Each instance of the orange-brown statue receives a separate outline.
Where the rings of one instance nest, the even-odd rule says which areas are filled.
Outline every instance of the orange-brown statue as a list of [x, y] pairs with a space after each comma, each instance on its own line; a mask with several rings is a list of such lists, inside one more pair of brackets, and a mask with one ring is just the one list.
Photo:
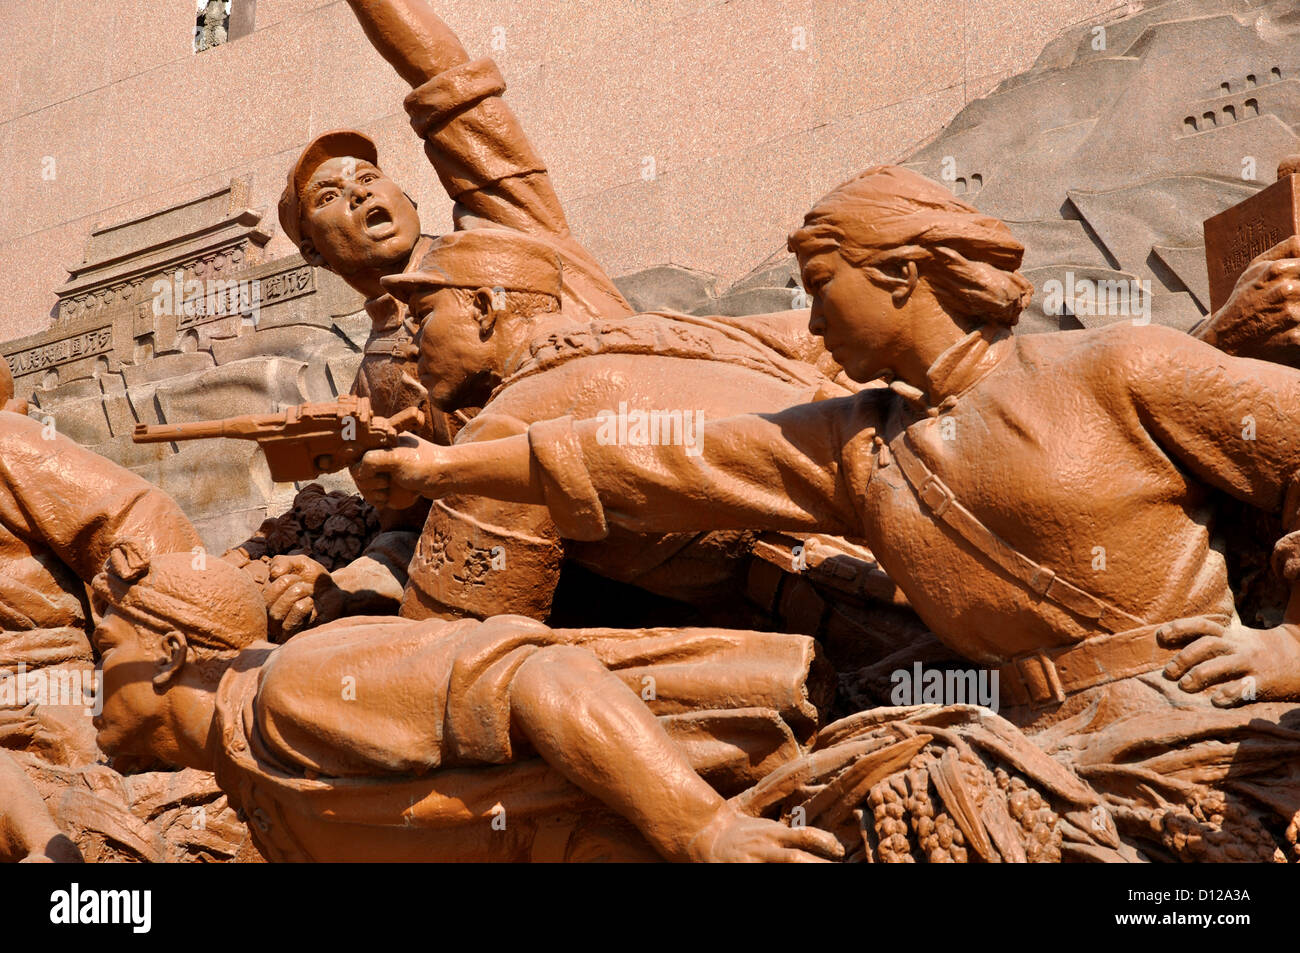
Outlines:
[[[1294, 601], [1282, 626], [1254, 631], [1237, 620], [1223, 556], [1213, 545], [1213, 508], [1220, 493], [1279, 516], [1290, 532], [1300, 518], [1300, 371], [1229, 355], [1176, 331], [1124, 322], [1100, 329], [1014, 337], [1010, 331], [1031, 293], [1018, 268], [1023, 250], [1005, 227], [910, 171], [879, 166], [849, 181], [819, 202], [790, 240], [813, 302], [811, 328], [854, 380], [891, 382], [850, 397], [705, 423], [698, 456], [678, 446], [615, 441], [600, 421], [560, 419], [532, 425], [525, 436], [445, 448], [409, 439], [405, 447], [366, 455], [361, 477], [425, 494], [472, 493], [547, 505], [566, 537], [599, 540], [615, 526], [658, 533], [748, 526], [863, 538], [924, 620], [950, 648], [1000, 674], [1003, 714], [1106, 794], [1123, 832], [1153, 857], [1297, 859], [1295, 811], [1300, 801], [1300, 731], [1293, 726], [1300, 689], [1300, 604]], [[1286, 537], [1278, 561], [1294, 577], [1293, 537]]]
[[[502, 230], [478, 229], [442, 237], [430, 247], [419, 270], [384, 280], [422, 322], [420, 372], [436, 411], [483, 406], [482, 421], [472, 420], [457, 436], [457, 442], [484, 440], [564, 413], [579, 417], [664, 415], [665, 438], [691, 445], [703, 417], [778, 410], [793, 403], [852, 392], [833, 378], [838, 369], [804, 330], [801, 312], [751, 317], [744, 328], [728, 319], [652, 312], [592, 321], [562, 308], [563, 263], [546, 244]], [[508, 612], [544, 619], [563, 567], [575, 562], [594, 575], [593, 588], [614, 580], [702, 609], [707, 619], [743, 626], [749, 618], [738, 605], [750, 557], [750, 534], [619, 535], [590, 546], [563, 541], [544, 508], [503, 505], [482, 496], [435, 502], [412, 562], [403, 615], [482, 616]], [[499, 296], [475, 294], [486, 281], [498, 281], [505, 289]], [[502, 555], [502, 566], [493, 566], [493, 550]], [[599, 593], [591, 593], [589, 604], [600, 606]], [[523, 305], [518, 294], [535, 300]]]
[[142, 478], [84, 448], [58, 431], [56, 420], [37, 420], [9, 408], [17, 408], [8, 365], [0, 358], [0, 412], [0, 632], [11, 646], [16, 639], [34, 639], [34, 632], [84, 628], [90, 617], [86, 586], [99, 570], [111, 546], [121, 538], [135, 538], [162, 551], [188, 551], [201, 545], [197, 534], [174, 500]]
[[[404, 102], [413, 127], [446, 193], [454, 200], [453, 218], [456, 231], [486, 226], [510, 229], [548, 244], [564, 262], [564, 302], [571, 311], [591, 318], [631, 313], [629, 305], [590, 253], [573, 237], [546, 168], [503, 96], [507, 84], [489, 58], [473, 59], [426, 0], [348, 0], [369, 42], [413, 89]], [[390, 418], [413, 406], [426, 412], [422, 435], [446, 443], [476, 408], [458, 408], [460, 415], [433, 413], [416, 371], [415, 327], [404, 304], [385, 291], [380, 280], [419, 267], [432, 238], [422, 234], [417, 208], [398, 183], [383, 172], [374, 140], [354, 129], [325, 132], [306, 147], [291, 170], [279, 206], [280, 224], [308, 262], [335, 272], [363, 295], [372, 326], [353, 391], [371, 400], [375, 413]], [[266, 594], [276, 628], [288, 633], [328, 617], [312, 600], [313, 592], [329, 590], [339, 611], [370, 610], [384, 597], [395, 612], [403, 597], [407, 571], [428, 506], [427, 501], [410, 499], [381, 513], [384, 529], [358, 561], [330, 575], [306, 558], [280, 560]]]
[[[706, 413], [771, 410], [808, 399], [829, 384], [822, 372], [832, 363], [803, 329], [803, 314], [734, 319], [632, 314], [604, 272], [570, 234], [546, 172], [498, 94], [504, 86], [488, 60], [473, 61], [424, 0], [375, 0], [351, 4], [371, 43], [415, 89], [406, 104], [444, 186], [457, 201], [456, 232], [415, 241], [419, 223], [402, 192], [375, 167], [374, 145], [355, 133], [330, 134], [311, 145], [295, 168], [281, 205], [281, 222], [308, 259], [338, 272], [366, 295], [376, 330], [357, 382], [380, 414], [431, 402], [430, 419], [456, 421], [435, 437], [442, 442], [490, 398], [496, 412], [518, 417], [522, 425], [560, 413], [593, 415], [603, 409], [660, 403], [672, 380], [689, 379]], [[341, 607], [364, 612], [349, 593], [398, 593], [403, 616], [482, 617], [510, 611], [545, 620], [564, 567], [581, 567], [568, 581], [594, 571], [602, 594], [610, 579], [640, 587], [634, 598], [653, 603], [671, 617], [684, 611], [675, 599], [705, 608], [734, 625], [759, 619], [740, 597], [748, 567], [748, 533], [617, 540], [586, 548], [563, 544], [545, 512], [480, 498], [438, 502], [419, 536], [385, 532], [362, 559], [331, 574], [307, 557], [283, 557], [272, 565], [268, 596], [274, 628], [286, 633], [333, 618]], [[421, 511], [412, 497], [390, 502], [387, 526], [416, 526]], [[570, 587], [569, 607], [609, 608], [600, 594]], [[410, 332], [432, 314], [437, 296], [437, 318], [415, 346]], [[608, 378], [606, 367], [617, 353], [625, 356], [618, 380]], [[421, 310], [411, 314], [406, 301], [418, 296]], [[483, 439], [482, 428], [472, 428], [466, 438]]]
[[752, 816], [724, 796], [746, 789], [768, 771], [802, 756], [826, 699], [825, 673], [814, 670], [816, 646], [810, 638], [720, 630], [555, 630], [521, 617], [455, 621], [364, 618], [325, 625], [276, 647], [266, 642], [266, 610], [257, 588], [243, 572], [217, 559], [197, 568], [188, 554], [154, 556], [127, 542], [114, 549], [93, 589], [102, 618], [94, 636], [102, 657], [105, 703], [96, 721], [104, 750], [214, 771], [224, 792], [246, 815], [254, 841], [269, 860], [732, 860], [808, 861], [842, 856], [843, 848], [829, 832]]
[[[115, 542], [129, 537], [150, 551], [191, 552], [201, 545], [195, 529], [174, 501], [142, 478], [93, 453], [58, 432], [55, 421], [29, 418], [25, 401], [16, 400], [9, 364], [0, 356], [0, 679], [10, 683], [0, 693], [0, 743], [72, 769], [97, 760], [93, 734], [80, 697], [65, 705], [46, 694], [34, 708], [14, 690], [16, 684], [46, 685], [88, 682], [93, 660], [87, 629], [94, 624], [87, 589]], [[77, 848], [61, 833], [20, 766], [0, 748], [0, 856], [15, 859], [72, 859]], [[32, 676], [15, 683], [18, 671]]]

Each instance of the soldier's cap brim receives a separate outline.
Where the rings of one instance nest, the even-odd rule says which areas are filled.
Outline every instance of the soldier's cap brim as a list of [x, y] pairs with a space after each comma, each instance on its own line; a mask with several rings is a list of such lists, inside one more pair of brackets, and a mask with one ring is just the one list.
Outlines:
[[414, 271], [382, 278], [381, 283], [387, 292], [407, 304], [447, 286], [474, 290], [484, 288], [549, 294], [559, 300], [562, 287], [562, 265], [559, 255], [550, 244], [520, 232], [491, 228], [472, 228], [443, 235], [434, 242]]

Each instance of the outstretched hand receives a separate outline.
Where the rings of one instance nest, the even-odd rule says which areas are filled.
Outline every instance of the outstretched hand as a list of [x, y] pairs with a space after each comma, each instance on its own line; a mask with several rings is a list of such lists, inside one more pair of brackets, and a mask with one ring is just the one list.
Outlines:
[[698, 862], [731, 863], [783, 862], [788, 863], [822, 863], [843, 858], [844, 846], [829, 832], [810, 827], [790, 827], [778, 821], [748, 816], [729, 802], [722, 805], [712, 819], [689, 846], [690, 859]]
[[1170, 648], [1182, 646], [1181, 651], [1165, 666], [1164, 675], [1188, 693], [1213, 692], [1210, 698], [1214, 706], [1226, 708], [1255, 701], [1279, 701], [1300, 699], [1300, 626], [1286, 624], [1270, 629], [1252, 629], [1239, 624], [1229, 626], [1204, 618], [1188, 618], [1169, 623], [1157, 631], [1157, 639], [1161, 645]]

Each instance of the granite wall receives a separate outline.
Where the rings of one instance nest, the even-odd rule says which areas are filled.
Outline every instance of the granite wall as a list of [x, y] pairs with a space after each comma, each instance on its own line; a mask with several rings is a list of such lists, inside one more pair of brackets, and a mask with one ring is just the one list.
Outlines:
[[[900, 158], [1004, 78], [1030, 65], [1049, 38], [1134, 6], [1109, 0], [507, 0], [443, 0], [437, 6], [473, 54], [496, 58], [510, 86], [507, 97], [548, 162], [576, 233], [615, 276], [669, 263], [716, 277], [725, 289], [769, 255], [816, 197], [863, 166]], [[252, 15], [254, 30], [214, 49], [193, 54], [194, 4], [189, 0], [4, 0], [0, 10], [0, 159], [9, 171], [6, 200], [0, 207], [0, 341], [45, 329], [55, 311], [55, 293], [81, 258], [90, 231], [209, 193], [240, 177], [251, 180], [250, 207], [273, 207], [289, 163], [309, 137], [336, 126], [357, 126], [378, 139], [383, 164], [418, 199], [427, 231], [446, 228], [450, 211], [400, 108], [405, 88], [367, 44], [342, 0], [234, 0]], [[291, 245], [271, 222], [268, 258], [291, 255]]]
[[[13, 0], [0, 5], [0, 46], [12, 68], [0, 75], [0, 151], [14, 187], [0, 210], [0, 345], [35, 416], [167, 489], [195, 520], [210, 549], [223, 550], [287, 507], [296, 487], [274, 483], [254, 445], [227, 441], [139, 446], [129, 439], [134, 424], [189, 421], [274, 410], [347, 392], [369, 324], [357, 295], [328, 273], [307, 267], [275, 222], [275, 203], [289, 165], [309, 137], [337, 126], [358, 126], [378, 140], [382, 165], [416, 197], [427, 232], [448, 228], [450, 209], [400, 108], [405, 89], [366, 44], [345, 2], [259, 0], [242, 2], [242, 21], [222, 46], [193, 54], [193, 12], [189, 0], [136, 0], [111, 4]], [[550, 166], [574, 229], [638, 307], [741, 315], [800, 304], [783, 238], [817, 197], [866, 165], [905, 158], [966, 106], [1031, 64], [1051, 36], [1087, 43], [1091, 21], [1127, 12], [1107, 0], [849, 0], [835, 3], [756, 0], [545, 0], [537, 3], [448, 1], [439, 6], [472, 53], [494, 56], [511, 86], [506, 95]], [[237, 282], [225, 309], [220, 294], [188, 309], [192, 282]], [[157, 285], [183, 279], [169, 308], [157, 308]], [[255, 287], [259, 307], [253, 315], [236, 299]], [[346, 474], [323, 482], [346, 488]]]

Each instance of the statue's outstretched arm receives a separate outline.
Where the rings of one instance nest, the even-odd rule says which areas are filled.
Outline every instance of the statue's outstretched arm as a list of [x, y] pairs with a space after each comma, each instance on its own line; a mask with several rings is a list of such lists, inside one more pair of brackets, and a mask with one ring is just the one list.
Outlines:
[[413, 87], [419, 86], [444, 71], [468, 61], [469, 57], [456, 35], [435, 13], [427, 0], [348, 0], [367, 37], [375, 48], [406, 82]]
[[468, 214], [493, 224], [543, 236], [556, 243], [564, 258], [566, 294], [591, 315], [630, 314], [632, 309], [591, 253], [571, 235], [562, 205], [545, 165], [502, 95], [507, 85], [491, 59], [470, 59], [462, 43], [425, 0], [348, 0], [372, 45], [413, 88], [405, 103], [413, 128], [425, 142], [425, 152], [447, 194], [456, 202], [452, 212], [458, 223]]
[[549, 646], [530, 656], [519, 668], [510, 685], [511, 729], [527, 738], [534, 749], [558, 772], [632, 822], [663, 857], [671, 860], [742, 862], [814, 861], [842, 855], [842, 849], [831, 834], [810, 827], [791, 829], [778, 822], [744, 815], [702, 780], [641, 699], [587, 650], [570, 646]]
[[526, 435], [440, 448], [412, 437], [404, 447], [367, 454], [354, 476], [372, 493], [381, 493], [393, 483], [432, 498], [465, 493], [548, 506], [562, 537], [583, 540], [604, 538], [611, 523], [636, 532], [656, 533], [740, 529], [822, 532], [853, 537], [871, 536], [861, 519], [862, 491], [869, 471], [877, 410], [867, 394], [793, 407], [776, 414], [739, 416], [698, 424], [688, 410], [680, 415], [693, 426], [678, 431], [683, 439], [646, 445], [615, 419], [602, 417], [576, 422], [567, 417], [532, 425]]

